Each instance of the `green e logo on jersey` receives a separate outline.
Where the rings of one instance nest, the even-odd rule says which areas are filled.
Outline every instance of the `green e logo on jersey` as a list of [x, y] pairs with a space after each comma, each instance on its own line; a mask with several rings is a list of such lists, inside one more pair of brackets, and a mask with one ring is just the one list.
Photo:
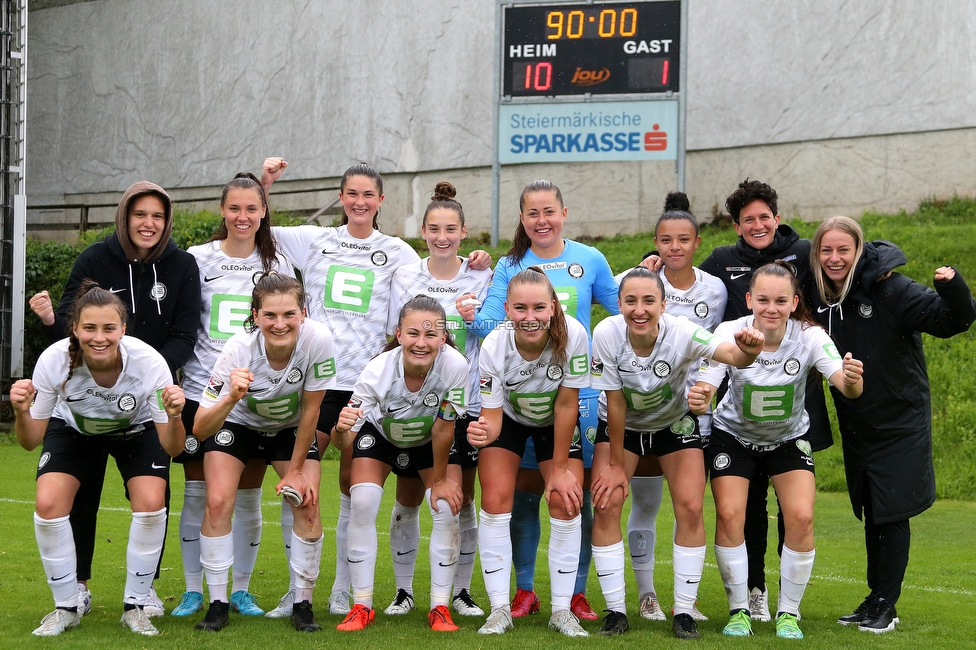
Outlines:
[[368, 313], [375, 275], [374, 271], [356, 269], [332, 264], [327, 275], [323, 304], [325, 308], [337, 309], [359, 313]]
[[313, 374], [316, 379], [323, 379], [331, 377], [336, 374], [335, 361], [333, 357], [313, 365]]
[[828, 358], [835, 360], [841, 360], [842, 358], [834, 343], [830, 343], [825, 345], [824, 345], [823, 349]]
[[434, 417], [429, 416], [400, 420], [385, 417], [382, 424], [386, 437], [395, 444], [412, 445], [422, 442], [428, 438], [434, 421]]
[[446, 329], [451, 332], [453, 336], [455, 344], [458, 350], [462, 355], [466, 354], [466, 350], [467, 334], [464, 321], [459, 315], [447, 315]]
[[445, 401], [462, 406], [466, 406], [465, 395], [465, 387], [455, 387], [450, 390], [444, 399]]
[[743, 407], [743, 414], [745, 418], [756, 422], [777, 421], [787, 420], [792, 415], [795, 386], [791, 385], [770, 387], [747, 384], [744, 386]]
[[623, 387], [622, 391], [628, 406], [635, 411], [642, 411], [655, 410], [663, 403], [672, 399], [673, 393], [670, 384], [666, 383], [660, 388], [649, 393], [644, 393]]
[[76, 423], [81, 431], [86, 434], [95, 435], [111, 433], [127, 429], [130, 425], [130, 419], [125, 418], [118, 419], [89, 418], [77, 414], [73, 414]]
[[515, 411], [521, 415], [527, 418], [540, 423], [544, 422], [552, 418], [554, 414], [554, 404], [557, 391], [542, 393], [510, 393], [509, 399]]
[[244, 331], [244, 323], [250, 314], [250, 297], [227, 294], [215, 294], [212, 298], [209, 331], [210, 339], [227, 339], [236, 333]]
[[571, 375], [584, 375], [588, 373], [589, 369], [587, 355], [578, 355], [570, 359], [569, 368]]
[[714, 338], [714, 334], [708, 331], [707, 329], [699, 327], [694, 333], [692, 337], [694, 341], [705, 345], [709, 344]]
[[300, 393], [296, 392], [283, 396], [266, 400], [260, 400], [251, 396], [247, 396], [247, 408], [252, 412], [264, 418], [280, 421], [285, 421], [291, 419], [298, 411], [300, 399]]
[[571, 286], [565, 287], [555, 287], [554, 289], [558, 300], [563, 309], [564, 313], [576, 318], [578, 306], [578, 296], [576, 287]]

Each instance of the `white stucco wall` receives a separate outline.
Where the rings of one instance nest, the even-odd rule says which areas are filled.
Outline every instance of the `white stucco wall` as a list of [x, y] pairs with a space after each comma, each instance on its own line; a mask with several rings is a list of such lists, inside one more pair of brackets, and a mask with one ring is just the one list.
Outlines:
[[[265, 154], [283, 154], [291, 163], [286, 180], [312, 188], [328, 186], [348, 165], [365, 158], [388, 176], [387, 225], [392, 232], [408, 232], [421, 193], [445, 176], [469, 183], [477, 222], [487, 221], [493, 137], [494, 0], [317, 0], [313, 2], [242, 3], [228, 0], [95, 0], [83, 2], [49, 1], [32, 5], [29, 42], [28, 187], [30, 205], [57, 203], [65, 196], [117, 192], [144, 177], [171, 188], [220, 185], [241, 169], [257, 170]], [[771, 182], [804, 217], [861, 207], [910, 207], [932, 194], [976, 194], [976, 164], [969, 153], [976, 134], [976, 3], [947, 0], [863, 0], [855, 4], [838, 0], [691, 0], [689, 33], [688, 188], [694, 209], [704, 218], [748, 172]], [[645, 163], [507, 167], [503, 176], [502, 215], [508, 214], [521, 183], [544, 175], [559, 183], [590, 229], [632, 231], [650, 223], [675, 177], [665, 165]], [[608, 185], [626, 194], [607, 202]]]

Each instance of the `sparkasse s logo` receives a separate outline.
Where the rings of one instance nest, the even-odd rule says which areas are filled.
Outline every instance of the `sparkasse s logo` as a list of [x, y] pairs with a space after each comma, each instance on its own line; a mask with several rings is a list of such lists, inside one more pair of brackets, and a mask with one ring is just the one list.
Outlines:
[[660, 130], [659, 124], [653, 124], [652, 130], [644, 133], [644, 149], [647, 151], [665, 151], [667, 148], [667, 133]]

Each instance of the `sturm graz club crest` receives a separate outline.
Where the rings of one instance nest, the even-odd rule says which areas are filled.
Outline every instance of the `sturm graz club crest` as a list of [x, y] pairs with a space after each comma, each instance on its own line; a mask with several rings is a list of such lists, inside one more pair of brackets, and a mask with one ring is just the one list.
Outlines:
[[303, 377], [302, 371], [298, 368], [292, 368], [289, 372], [285, 381], [289, 384], [293, 384], [302, 381]]
[[410, 461], [410, 457], [408, 453], [400, 453], [396, 459], [396, 463], [399, 468], [404, 469], [409, 465]]
[[261, 280], [265, 273], [264, 271], [256, 271], [252, 276], [252, 283], [255, 285]]
[[548, 378], [551, 380], [556, 381], [561, 379], [563, 375], [563, 371], [561, 367], [557, 365], [550, 365], [547, 369], [546, 373]]
[[860, 316], [866, 319], [873, 317], [873, 308], [871, 305], [863, 304], [864, 303], [858, 305], [858, 312]]
[[125, 413], [129, 413], [135, 410], [137, 404], [135, 396], [129, 392], [119, 397], [118, 402], [117, 402], [119, 410]]
[[584, 274], [584, 270], [581, 264], [575, 262], [570, 264], [567, 271], [570, 276], [575, 279], [580, 279]]
[[694, 309], [694, 313], [698, 318], [703, 319], [707, 317], [709, 313], [709, 307], [707, 303], [702, 301], [695, 304]]
[[423, 404], [428, 407], [432, 407], [437, 406], [439, 402], [439, 397], [433, 392], [426, 395], [423, 400]]
[[224, 446], [228, 446], [232, 444], [234, 440], [234, 436], [233, 432], [227, 429], [221, 429], [215, 436], [215, 442], [219, 445]]
[[664, 378], [668, 377], [671, 373], [671, 368], [669, 364], [665, 361], [661, 360], [654, 363], [653, 366], [653, 371], [655, 375], [659, 378]]
[[192, 435], [187, 435], [185, 440], [184, 449], [186, 453], [191, 454], [195, 453], [199, 448], [200, 444], [197, 438]]
[[371, 259], [372, 263], [376, 266], [383, 266], [387, 263], [388, 259], [387, 255], [382, 251], [376, 251], [371, 255]]
[[51, 452], [44, 452], [40, 457], [38, 463], [38, 470], [42, 469], [49, 461], [51, 457]]
[[794, 376], [798, 374], [800, 370], [800, 361], [796, 358], [791, 357], [786, 360], [783, 367], [786, 374], [790, 376]]
[[150, 291], [150, 295], [151, 299], [161, 301], [165, 299], [167, 294], [167, 289], [164, 284], [160, 282], [156, 282], [152, 287]]
[[730, 457], [727, 453], [723, 453], [717, 454], [713, 461], [713, 466], [715, 470], [723, 470], [729, 467], [731, 463]]
[[365, 450], [369, 449], [374, 446], [375, 442], [376, 442], [374, 436], [370, 434], [363, 434], [357, 442], [357, 447], [361, 450]]

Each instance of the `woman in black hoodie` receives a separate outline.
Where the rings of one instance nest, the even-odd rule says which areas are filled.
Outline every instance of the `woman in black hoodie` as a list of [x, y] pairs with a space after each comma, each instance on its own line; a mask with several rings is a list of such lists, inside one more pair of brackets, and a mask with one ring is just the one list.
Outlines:
[[[200, 286], [198, 269], [193, 256], [177, 247], [170, 237], [172, 228], [172, 201], [163, 188], [149, 181], [139, 181], [125, 191], [116, 211], [116, 232], [85, 249], [77, 259], [65, 285], [61, 302], [56, 311], [47, 292], [40, 292], [30, 299], [30, 307], [41, 319], [44, 332], [52, 343], [67, 336], [68, 319], [75, 296], [84, 279], [91, 279], [120, 298], [128, 310], [127, 334], [139, 338], [160, 352], [173, 374], [190, 358], [195, 344], [200, 310]], [[98, 508], [104, 476], [104, 463], [95, 463], [102, 475], [87, 477], [75, 498], [71, 519], [78, 561], [79, 611], [85, 613], [90, 609], [91, 594], [86, 583], [90, 579]], [[146, 613], [151, 616], [163, 614], [161, 601], [147, 603]], [[165, 498], [169, 506], [169, 488]]]
[[909, 519], [933, 505], [936, 495], [932, 447], [930, 390], [920, 332], [946, 339], [967, 330], [976, 319], [976, 304], [965, 281], [956, 270], [945, 265], [934, 272], [935, 291], [892, 270], [906, 262], [903, 252], [887, 241], [865, 242], [861, 227], [851, 218], [839, 216], [824, 220], [815, 235], [809, 261], [817, 288], [812, 311], [819, 322], [829, 331], [841, 355], [849, 352], [864, 363], [864, 392], [858, 400], [849, 400], [832, 388], [842, 437], [847, 485], [855, 515], [864, 522], [867, 561], [867, 581], [871, 592], [854, 612], [837, 620], [842, 625], [857, 624], [862, 631], [880, 633], [892, 630], [898, 621], [895, 608], [909, 558], [910, 536]]

